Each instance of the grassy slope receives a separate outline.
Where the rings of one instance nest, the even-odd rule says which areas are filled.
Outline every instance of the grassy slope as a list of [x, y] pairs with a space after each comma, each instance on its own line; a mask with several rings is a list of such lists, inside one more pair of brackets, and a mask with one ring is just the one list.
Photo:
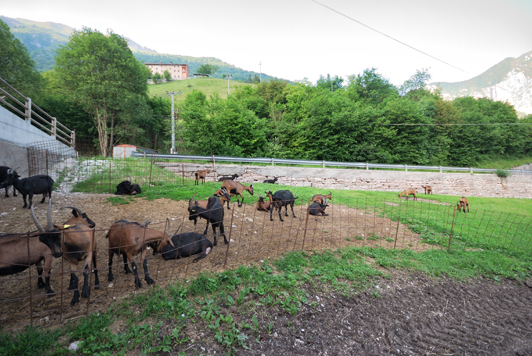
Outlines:
[[[186, 96], [195, 90], [201, 91], [208, 97], [216, 93], [223, 99], [227, 98], [228, 94], [227, 86], [228, 86], [227, 80], [212, 78], [194, 78], [186, 80], [175, 81], [153, 85], [148, 85], [150, 96], [168, 97], [167, 92], [182, 90], [182, 95], [176, 95], [174, 99], [177, 103], [185, 100]], [[238, 87], [249, 85], [255, 86], [257, 84], [247, 84], [239, 82], [231, 81], [229, 84], [231, 92]]]

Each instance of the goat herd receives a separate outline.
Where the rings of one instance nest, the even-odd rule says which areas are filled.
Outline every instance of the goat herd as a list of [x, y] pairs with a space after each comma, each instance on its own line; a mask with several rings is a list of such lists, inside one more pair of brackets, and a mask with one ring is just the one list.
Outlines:
[[[81, 293], [81, 298], [88, 298], [90, 291], [88, 283], [90, 270], [94, 272], [94, 281], [96, 290], [100, 287], [97, 265], [95, 229], [96, 224], [77, 206], [64, 206], [60, 209], [71, 209], [72, 217], [61, 224], [53, 224], [51, 213], [51, 202], [53, 179], [45, 174], [21, 179], [16, 170], [8, 167], [0, 167], [0, 188], [4, 187], [8, 198], [8, 189], [12, 184], [14, 188], [13, 196], [17, 196], [16, 191], [23, 195], [24, 208], [28, 207], [25, 196], [29, 196], [29, 208], [31, 217], [38, 230], [30, 233], [22, 233], [8, 234], [0, 237], [0, 276], [15, 274], [23, 271], [33, 265], [37, 267], [39, 288], [44, 288], [47, 294], [54, 294], [50, 284], [50, 275], [53, 258], [63, 257], [70, 270], [70, 282], [68, 290], [73, 291], [72, 306], [79, 302], [78, 278], [75, 273], [78, 265], [82, 261], [84, 282]], [[166, 231], [160, 231], [149, 228], [149, 219], [142, 223], [125, 220], [116, 221], [112, 224], [106, 236], [109, 242], [108, 281], [113, 281], [112, 265], [114, 255], [123, 256], [125, 273], [133, 273], [135, 287], [142, 287], [135, 261], [136, 256], [140, 254], [144, 273], [144, 279], [148, 285], [155, 283], [149, 274], [146, 255], [148, 246], [167, 260], [197, 255], [193, 262], [206, 257], [217, 244], [217, 227], [225, 243], [229, 243], [225, 235], [224, 226], [224, 204], [230, 210], [231, 197], [236, 196], [239, 208], [244, 201], [243, 191], [253, 195], [253, 184], [247, 186], [235, 181], [236, 175], [220, 177], [221, 187], [207, 200], [194, 200], [196, 193], [190, 198], [188, 208], [189, 218], [196, 225], [198, 218], [207, 220], [207, 224], [203, 234], [192, 232], [178, 233], [183, 223], [170, 235], [170, 222], [167, 218]], [[266, 193], [267, 200], [261, 195], [255, 207], [259, 211], [269, 211], [271, 222], [273, 210], [278, 211], [280, 221], [284, 221], [280, 211], [285, 207], [285, 216], [288, 216], [288, 205], [291, 209], [292, 215], [296, 219], [293, 208], [296, 198], [289, 190], [279, 190], [274, 193], [270, 189]], [[42, 203], [49, 197], [46, 228], [42, 227], [34, 214], [33, 194], [43, 194]], [[314, 195], [308, 211], [311, 216], [328, 216], [325, 212], [332, 194], [326, 195]], [[141, 192], [140, 186], [133, 183], [129, 175], [129, 179], [118, 184], [116, 194], [134, 195]], [[204, 183], [208, 170], [195, 171], [195, 184]], [[399, 197], [413, 195], [416, 200], [416, 189], [408, 189], [399, 194]], [[462, 197], [457, 207], [469, 208], [467, 198]], [[210, 222], [213, 232], [213, 244], [206, 236]], [[431, 186], [423, 186], [425, 193], [432, 193]], [[263, 182], [275, 184], [277, 178]], [[44, 261], [44, 282], [43, 278], [42, 261]]]
[[[469, 212], [469, 204], [468, 199], [464, 196], [462, 196], [457, 204], [457, 209], [459, 213], [463, 208], [463, 212], [465, 213], [467, 207], [467, 212]], [[398, 195], [400, 199], [403, 195], [404, 196], [408, 199], [409, 194], [414, 196], [414, 200], [417, 200], [417, 192], [415, 188], [408, 188], [410, 189], [406, 189]], [[433, 189], [432, 187], [427, 185], [425, 186], [421, 185], [424, 190], [425, 194], [433, 194]]]

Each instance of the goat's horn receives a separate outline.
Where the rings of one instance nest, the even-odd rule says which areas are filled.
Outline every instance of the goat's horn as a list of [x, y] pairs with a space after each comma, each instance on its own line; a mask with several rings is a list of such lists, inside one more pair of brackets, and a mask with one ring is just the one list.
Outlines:
[[129, 175], [126, 176], [129, 177], [130, 185], [132, 182], [132, 177]]
[[194, 198], [197, 193], [194, 193], [193, 197], [189, 200], [189, 209], [192, 209], [193, 201]]
[[34, 204], [32, 203], [30, 206], [31, 215], [34, 222], [36, 226], [41, 233], [44, 233], [45, 231], [44, 229], [38, 221], [34, 213], [34, 207], [33, 209]]
[[180, 225], [173, 234], [172, 236], [176, 235], [180, 229], [183, 224], [183, 223], [182, 221]]
[[75, 206], [64, 206], [59, 209], [61, 210], [67, 208], [76, 210], [80, 215], [84, 214], [84, 212], [79, 208]]
[[167, 220], [167, 227], [166, 232], [167, 236], [171, 236], [169, 235], [170, 229], [170, 220], [169, 218], [165, 219]]
[[51, 198], [49, 198], [49, 201], [47, 213], [47, 217], [48, 231], [52, 231], [54, 229], [52, 221], [51, 212]]
[[146, 219], [144, 223], [142, 225], [146, 227], [152, 222], [151, 220], [147, 219]]

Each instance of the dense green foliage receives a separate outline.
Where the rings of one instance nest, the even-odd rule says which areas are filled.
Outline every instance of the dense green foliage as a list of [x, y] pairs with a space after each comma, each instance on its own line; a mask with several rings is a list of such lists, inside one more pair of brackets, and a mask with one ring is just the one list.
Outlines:
[[6, 23], [0, 20], [0, 77], [25, 95], [34, 97], [39, 95], [42, 88], [42, 79], [35, 67], [35, 63], [31, 58], [25, 46], [11, 33], [10, 29]]
[[209, 98], [200, 92], [190, 93], [180, 108], [180, 120], [178, 127], [182, 140], [178, 148], [180, 152], [207, 155], [211, 154], [224, 155], [307, 159], [311, 160], [356, 161], [379, 163], [457, 166], [473, 166], [478, 162], [496, 158], [528, 156], [532, 155], [532, 125], [492, 125], [503, 123], [532, 123], [532, 117], [519, 120], [512, 105], [487, 99], [459, 98], [451, 102], [442, 100], [439, 94], [423, 89], [430, 76], [425, 70], [416, 72], [401, 88], [396, 88], [373, 68], [351, 78], [345, 87], [339, 77], [322, 77], [315, 86], [303, 84], [292, 85], [280, 80], [272, 80], [253, 87], [239, 88], [225, 100], [215, 95]]

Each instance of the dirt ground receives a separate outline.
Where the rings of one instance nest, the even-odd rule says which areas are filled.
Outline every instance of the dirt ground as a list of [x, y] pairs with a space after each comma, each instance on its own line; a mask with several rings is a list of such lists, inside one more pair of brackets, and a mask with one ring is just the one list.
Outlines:
[[[407, 275], [389, 270], [393, 278], [380, 281], [378, 288], [379, 298], [370, 292], [347, 298], [338, 295], [327, 299], [309, 287], [308, 291], [318, 306], [305, 305], [295, 317], [283, 311], [262, 308], [254, 311], [263, 325], [274, 322], [272, 333], [262, 335], [259, 343], [254, 341], [256, 336], [248, 331], [251, 350], [239, 351], [243, 355], [276, 355], [280, 354], [327, 355], [532, 355], [532, 292], [528, 285], [510, 281], [496, 282], [482, 279], [466, 283], [460, 283], [445, 279], [434, 281], [420, 275]], [[235, 207], [225, 211], [225, 232], [231, 243], [225, 246], [220, 238], [212, 253], [198, 263], [191, 264], [192, 258], [166, 262], [159, 256], [150, 256], [148, 263], [151, 277], [160, 285], [193, 277], [200, 271], [215, 271], [256, 263], [268, 258], [274, 258], [292, 250], [320, 250], [348, 246], [376, 246], [406, 248], [418, 251], [434, 247], [421, 242], [418, 236], [400, 224], [364, 211], [331, 204], [328, 209], [329, 217], [306, 219], [306, 206], [295, 207], [296, 218], [286, 217], [283, 224], [276, 215], [271, 223], [267, 212], [257, 212], [252, 206]], [[70, 210], [58, 210], [63, 205], [77, 205], [97, 224], [98, 259], [97, 264], [100, 273], [101, 289], [91, 289], [91, 298], [71, 308], [72, 292], [66, 292], [70, 276], [61, 259], [54, 259], [51, 285], [57, 294], [47, 297], [42, 290], [36, 288], [36, 268], [14, 275], [0, 277], [0, 323], [7, 329], [20, 329], [28, 325], [58, 325], [64, 320], [75, 319], [88, 313], [106, 310], [112, 301], [136, 292], [132, 275], [126, 275], [121, 264], [113, 263], [115, 279], [112, 283], [107, 282], [107, 248], [106, 230], [115, 220], [124, 219], [141, 222], [152, 219], [151, 228], [164, 230], [167, 217], [171, 221], [172, 232], [183, 221], [182, 231], [203, 232], [205, 221], [201, 219], [195, 227], [187, 217], [187, 202], [162, 199], [153, 201], [137, 198], [127, 205], [114, 205], [105, 201], [112, 195], [67, 194], [53, 193], [53, 221], [59, 223], [70, 217]], [[0, 233], [26, 232], [35, 229], [28, 210], [22, 208], [22, 199], [2, 197], [0, 201]], [[201, 322], [188, 324], [185, 333], [196, 343], [180, 346], [176, 351], [216, 354], [224, 353]], [[39, 205], [35, 213], [43, 225], [46, 221], [46, 205]], [[253, 314], [241, 316], [249, 322]], [[212, 241], [212, 229], [206, 234]], [[142, 291], [148, 288], [143, 280]]]

